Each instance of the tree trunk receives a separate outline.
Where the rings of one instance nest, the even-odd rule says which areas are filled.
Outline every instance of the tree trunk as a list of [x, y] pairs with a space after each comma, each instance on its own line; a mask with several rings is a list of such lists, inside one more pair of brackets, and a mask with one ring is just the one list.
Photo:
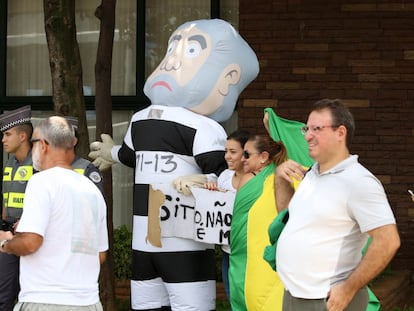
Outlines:
[[77, 151], [81, 157], [87, 157], [89, 150], [89, 140], [86, 121], [85, 105], [83, 93], [82, 68], [78, 43], [76, 36], [75, 9], [75, 0], [44, 0], [44, 16], [45, 30], [48, 47], [52, 81], [52, 90], [55, 114], [64, 116], [68, 115], [78, 117], [78, 127], [79, 141], [77, 147]]
[[[95, 14], [100, 21], [100, 32], [95, 69], [96, 93], [95, 99], [96, 119], [96, 139], [100, 141], [100, 136], [103, 132], [113, 137], [112, 121], [111, 75], [113, 43], [115, 24], [115, 14], [116, 0], [102, 0], [101, 5], [96, 9]], [[112, 183], [112, 176], [111, 169], [103, 173], [105, 198], [108, 206], [107, 215], [108, 221], [109, 243], [110, 247], [108, 252], [107, 259], [102, 268], [100, 278], [101, 289], [100, 292], [104, 310], [109, 311], [115, 310], [114, 300], [115, 300], [114, 280], [113, 243], [113, 206]]]
[[[82, 69], [79, 48], [76, 37], [75, 10], [75, 0], [44, 0], [45, 31], [48, 45], [52, 82], [52, 88], [55, 113], [62, 116], [70, 115], [78, 118], [78, 129], [79, 139], [77, 151], [82, 157], [87, 157], [89, 150], [89, 140], [87, 128], [85, 105], [83, 94]], [[103, 0], [101, 6], [96, 10], [102, 14], [97, 17], [101, 19], [101, 32], [98, 45], [97, 60], [95, 71], [96, 77], [96, 102], [97, 138], [102, 133], [109, 133], [112, 137], [112, 107], [110, 90], [111, 86], [111, 72], [112, 54], [115, 13], [115, 1], [109, 1]], [[99, 281], [101, 300], [105, 311], [115, 311], [114, 276], [114, 267], [112, 254], [113, 236], [112, 201], [112, 174], [103, 172], [104, 184], [104, 194], [107, 205], [107, 215], [109, 242], [110, 249], [105, 263], [102, 267]]]

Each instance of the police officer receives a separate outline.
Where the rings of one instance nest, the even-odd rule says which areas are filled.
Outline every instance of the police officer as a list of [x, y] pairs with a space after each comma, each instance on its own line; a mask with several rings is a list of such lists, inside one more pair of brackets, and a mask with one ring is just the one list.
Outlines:
[[[75, 154], [75, 158], [72, 164], [72, 169], [77, 172], [89, 178], [100, 190], [103, 194], [103, 183], [102, 176], [100, 172], [96, 166], [90, 161]], [[75, 136], [76, 140], [75, 148], [78, 141], [78, 118], [71, 116], [65, 116], [65, 118], [72, 126], [75, 132]]]
[[[34, 172], [32, 164], [31, 145], [30, 139], [33, 131], [33, 127], [31, 123], [31, 110], [29, 105], [17, 109], [12, 111], [7, 111], [0, 115], [0, 130], [3, 135], [2, 141], [4, 150], [9, 154], [9, 158], [3, 170], [3, 180], [2, 191], [3, 199], [2, 222], [2, 230], [13, 230], [13, 226], [20, 217], [23, 210], [24, 194], [26, 187], [28, 181]], [[0, 311], [8, 311], [12, 310], [19, 290], [19, 257], [0, 252]]]

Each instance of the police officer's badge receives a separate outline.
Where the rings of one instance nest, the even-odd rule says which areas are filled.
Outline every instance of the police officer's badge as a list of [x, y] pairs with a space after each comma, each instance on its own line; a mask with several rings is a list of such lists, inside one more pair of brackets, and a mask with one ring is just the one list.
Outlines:
[[19, 176], [23, 179], [28, 173], [26, 168], [20, 168], [18, 171]]
[[89, 177], [94, 183], [98, 183], [101, 182], [102, 179], [100, 174], [97, 172], [92, 172], [89, 176]]

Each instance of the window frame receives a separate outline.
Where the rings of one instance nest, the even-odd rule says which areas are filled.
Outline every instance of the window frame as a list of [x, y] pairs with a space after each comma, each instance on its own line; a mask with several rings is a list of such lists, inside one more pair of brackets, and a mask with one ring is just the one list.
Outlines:
[[[143, 91], [145, 80], [145, 24], [146, 0], [142, 1], [137, 1], [137, 23], [136, 27], [137, 31], [136, 46], [136, 95], [132, 96], [112, 96], [112, 110], [132, 110], [136, 111], [144, 108], [150, 104], [149, 100], [145, 95]], [[4, 1], [0, 1], [0, 10], [3, 23], [0, 27], [0, 59], [4, 59], [0, 64], [0, 107], [1, 105], [0, 113], [5, 110], [12, 110], [28, 103], [30, 103], [32, 110], [54, 110], [52, 96], [6, 96], [6, 88], [7, 74], [6, 70], [7, 54], [7, 19], [8, 13], [7, 8], [8, 4], [8, 0]], [[210, 14], [211, 18], [219, 18], [220, 6], [220, 0], [210, 0]], [[86, 110], [95, 110], [95, 96], [84, 96]]]

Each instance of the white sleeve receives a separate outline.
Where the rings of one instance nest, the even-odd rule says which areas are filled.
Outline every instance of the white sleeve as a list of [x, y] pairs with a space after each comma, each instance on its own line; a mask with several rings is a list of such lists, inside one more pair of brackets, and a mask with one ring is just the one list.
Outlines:
[[396, 223], [392, 210], [390, 206], [383, 187], [379, 180], [374, 175], [366, 175], [355, 181], [353, 189], [350, 193], [349, 204], [348, 209], [349, 207], [350, 212], [358, 223], [362, 232], [366, 232], [373, 229], [386, 225]]

